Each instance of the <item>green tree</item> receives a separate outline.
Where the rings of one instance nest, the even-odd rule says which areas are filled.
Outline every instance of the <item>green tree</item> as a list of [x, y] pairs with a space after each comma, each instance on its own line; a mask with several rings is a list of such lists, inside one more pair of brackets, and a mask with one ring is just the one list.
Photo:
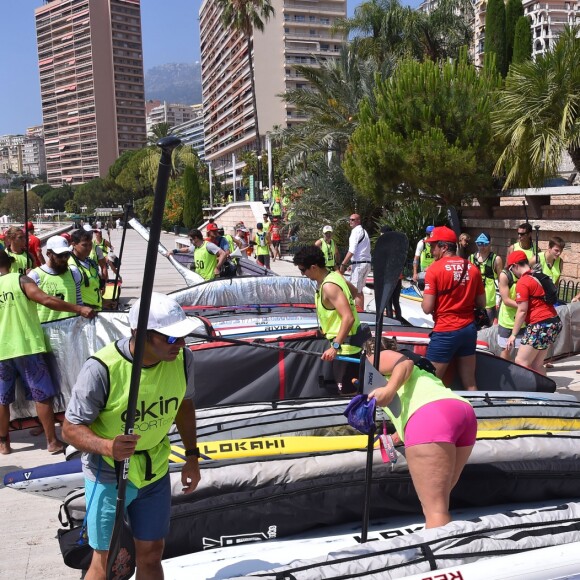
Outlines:
[[43, 198], [44, 195], [52, 191], [53, 191], [53, 187], [47, 183], [42, 183], [38, 185], [37, 185], [33, 188], [34, 192], [40, 197]]
[[493, 125], [496, 135], [506, 144], [497, 162], [495, 169], [496, 176], [505, 176], [504, 188], [517, 187], [541, 187], [547, 178], [557, 175], [563, 153], [568, 151], [577, 171], [580, 171], [580, 48], [579, 27], [566, 27], [551, 51], [533, 61], [529, 60], [512, 65], [506, 81], [505, 89], [501, 91]]
[[80, 207], [77, 202], [74, 201], [74, 199], [71, 199], [66, 202], [65, 203], [65, 211], [69, 213], [73, 213], [78, 214], [80, 213]]
[[506, 13], [504, 0], [489, 0], [487, 6], [485, 24], [485, 36], [484, 51], [486, 55], [493, 53], [495, 54], [495, 62], [497, 69], [504, 78], [507, 72], [506, 47]]
[[255, 130], [257, 151], [261, 153], [261, 141], [259, 129], [256, 98], [255, 81], [253, 57], [253, 36], [255, 30], [264, 32], [264, 24], [276, 13], [270, 0], [215, 0], [217, 5], [221, 10], [221, 19], [224, 26], [242, 35], [246, 43], [246, 51], [250, 75], [252, 100], [255, 117]]
[[295, 124], [288, 128], [278, 130], [274, 134], [276, 140], [283, 145], [281, 160], [282, 165], [291, 169], [304, 162], [311, 154], [333, 152], [342, 158], [349, 142], [351, 136], [357, 125], [360, 104], [364, 99], [374, 103], [374, 89], [377, 76], [386, 77], [390, 75], [392, 69], [390, 61], [380, 69], [372, 59], [364, 60], [358, 57], [352, 48], [346, 47], [341, 50], [339, 58], [328, 60], [318, 59], [317, 67], [305, 66], [295, 66], [297, 73], [308, 81], [309, 88], [296, 89], [286, 92], [282, 97], [284, 101], [295, 106], [299, 113], [307, 117], [304, 122]]
[[339, 20], [335, 29], [352, 38], [352, 48], [363, 59], [372, 58], [378, 65], [393, 58], [414, 57], [420, 60], [428, 59], [435, 60], [459, 57], [460, 48], [470, 45], [472, 38], [473, 5], [469, 0], [440, 0], [434, 9], [428, 12], [418, 11], [402, 5], [398, 0], [370, 0], [359, 5], [355, 10], [353, 18]]
[[90, 214], [96, 207], [110, 207], [118, 203], [115, 194], [110, 187], [110, 181], [103, 178], [95, 178], [85, 183], [80, 185], [75, 189], [74, 196], [74, 200], [80, 208], [85, 207]]
[[53, 189], [47, 193], [42, 197], [42, 206], [45, 208], [50, 208], [60, 212], [65, 210], [65, 204], [71, 197], [70, 191], [66, 188], [62, 188]]
[[153, 125], [150, 130], [150, 135], [148, 135], [147, 144], [151, 146], [155, 146], [158, 140], [170, 135], [172, 126], [168, 122], [164, 122]]
[[512, 62], [515, 64], [530, 60], [532, 57], [532, 34], [529, 17], [521, 16], [517, 21], [514, 36], [514, 41]]
[[340, 163], [336, 160], [328, 163], [325, 156], [319, 155], [311, 159], [307, 169], [296, 173], [287, 180], [288, 189], [304, 191], [294, 202], [292, 208], [292, 217], [288, 228], [300, 227], [300, 244], [313, 243], [322, 236], [322, 226], [331, 224], [334, 230], [333, 237], [345, 253], [350, 231], [347, 219], [348, 215], [354, 211], [360, 214], [365, 228], [373, 228], [374, 218], [380, 210], [374, 200], [359, 196], [351, 184], [347, 181]]
[[[25, 217], [24, 212], [24, 195], [22, 190], [11, 190], [0, 200], [0, 215], [9, 215], [15, 221], [24, 221]], [[42, 204], [41, 198], [32, 190], [27, 192], [27, 198], [29, 214], [29, 219]]]
[[183, 220], [184, 226], [189, 229], [200, 226], [203, 221], [202, 200], [199, 178], [196, 169], [187, 165], [182, 178], [182, 185], [184, 193]]
[[513, 59], [514, 43], [516, 24], [519, 18], [524, 16], [524, 12], [522, 0], [507, 0], [505, 11], [506, 11], [506, 61], [508, 68]]
[[497, 155], [497, 147], [492, 140], [490, 112], [493, 108], [501, 79], [494, 69], [493, 57], [479, 73], [468, 61], [465, 50], [458, 62], [435, 63], [431, 61], [420, 63], [413, 60], [402, 61], [392, 78], [379, 82], [376, 91], [376, 105], [374, 109], [365, 102], [361, 108], [360, 123], [353, 135], [343, 164], [347, 177], [358, 191], [382, 204], [395, 198], [414, 199], [429, 199], [444, 205], [459, 205], [462, 200], [481, 195], [492, 190], [492, 171]]

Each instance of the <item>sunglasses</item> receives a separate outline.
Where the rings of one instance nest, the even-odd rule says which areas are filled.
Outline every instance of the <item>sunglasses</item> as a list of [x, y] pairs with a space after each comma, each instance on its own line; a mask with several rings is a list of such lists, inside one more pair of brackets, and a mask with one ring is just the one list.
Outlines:
[[490, 245], [488, 243], [480, 242], [476, 242], [476, 245], [479, 247], [486, 246]]
[[349, 218], [349, 221], [356, 221], [356, 218]]
[[531, 232], [517, 232], [517, 235], [520, 237], [528, 235], [531, 235]]
[[304, 267], [306, 268], [300, 267], [298, 267], [299, 271], [303, 274], [306, 273], [304, 272], [310, 268], [311, 267]]
[[155, 334], [164, 338], [166, 343], [172, 345], [176, 343], [178, 341], [184, 337], [178, 337], [168, 336], [154, 330], [150, 330], [149, 332], [151, 332]]

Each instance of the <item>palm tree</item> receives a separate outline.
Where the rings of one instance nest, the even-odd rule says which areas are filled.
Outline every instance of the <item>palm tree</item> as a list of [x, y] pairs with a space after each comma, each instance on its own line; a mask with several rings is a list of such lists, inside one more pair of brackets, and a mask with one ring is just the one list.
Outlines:
[[497, 176], [505, 176], [504, 188], [541, 186], [547, 178], [557, 175], [563, 153], [568, 151], [577, 171], [580, 171], [580, 49], [579, 26], [565, 29], [551, 51], [533, 61], [526, 61], [512, 65], [506, 80], [505, 88], [501, 93], [493, 125], [496, 134], [506, 145], [497, 162], [494, 172]]
[[246, 42], [247, 50], [248, 63], [250, 71], [251, 91], [254, 111], [255, 113], [255, 127], [258, 156], [261, 151], [261, 141], [259, 129], [258, 118], [253, 61], [253, 36], [254, 30], [264, 31], [264, 22], [267, 22], [275, 13], [271, 0], [215, 0], [217, 6], [222, 9], [221, 20], [224, 26], [237, 32], [243, 36]]
[[421, 61], [427, 59], [435, 61], [441, 59], [458, 58], [460, 49], [470, 45], [472, 37], [473, 6], [470, 0], [439, 0], [435, 9], [429, 12], [418, 11], [402, 5], [399, 0], [369, 0], [356, 7], [353, 18], [341, 19], [334, 28], [346, 35], [354, 35], [352, 42], [355, 51], [363, 58], [373, 58], [378, 64], [389, 58], [413, 57]]
[[166, 137], [170, 135], [172, 126], [166, 122], [162, 122], [152, 126], [150, 130], [150, 136], [148, 134], [147, 145], [152, 146], [156, 144], [159, 139]]
[[290, 169], [305, 161], [311, 154], [332, 152], [337, 154], [339, 159], [343, 156], [350, 138], [358, 123], [359, 106], [363, 100], [374, 104], [374, 90], [377, 77], [388, 78], [394, 67], [394, 59], [386, 59], [380, 69], [373, 59], [360, 59], [352, 47], [343, 47], [338, 59], [326, 60], [318, 59], [317, 66], [294, 66], [295, 70], [308, 81], [308, 88], [291, 90], [282, 95], [283, 100], [296, 106], [298, 112], [306, 115], [306, 121], [284, 129], [279, 129], [273, 133], [274, 138], [284, 146], [281, 163]]

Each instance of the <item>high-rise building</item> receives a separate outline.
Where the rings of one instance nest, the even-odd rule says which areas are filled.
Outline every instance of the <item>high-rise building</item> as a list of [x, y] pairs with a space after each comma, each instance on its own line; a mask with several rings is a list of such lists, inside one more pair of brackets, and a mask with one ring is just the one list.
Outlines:
[[64, 183], [79, 184], [99, 176], [104, 176], [112, 163], [125, 151], [142, 147], [146, 141], [145, 112], [140, 9], [140, 0], [45, 0], [44, 5], [35, 10], [40, 79], [46, 154], [47, 178], [51, 185], [58, 186]]
[[171, 133], [180, 138], [183, 144], [191, 146], [197, 153], [201, 160], [205, 160], [204, 138], [203, 109], [201, 104], [190, 105], [192, 116], [190, 120], [177, 125], [172, 128]]
[[151, 128], [155, 125], [163, 123], [167, 123], [171, 127], [190, 121], [197, 116], [194, 112], [191, 105], [179, 104], [170, 104], [165, 101], [150, 109], [148, 107], [146, 123], [147, 127], [147, 133], [151, 134]]
[[[571, 26], [580, 23], [580, 5], [576, 0], [564, 1], [547, 0], [541, 4], [533, 0], [523, 0], [524, 15], [529, 19], [532, 35], [532, 57], [535, 58], [549, 51], [559, 36], [567, 25]], [[475, 5], [474, 48], [474, 62], [476, 66], [482, 66], [484, 61], [485, 27], [487, 0], [476, 0]]]
[[[316, 57], [323, 59], [336, 58], [346, 40], [332, 34], [331, 29], [338, 19], [346, 17], [347, 0], [304, 1], [300, 0], [271, 0], [276, 14], [266, 23], [264, 32], [256, 31], [253, 37], [257, 116], [263, 148], [264, 137], [276, 126], [287, 127], [304, 120], [292, 105], [285, 103], [279, 96], [288, 90], [307, 87], [307, 81], [292, 68], [296, 64], [317, 66]], [[214, 1], [204, 0], [200, 9], [200, 29], [205, 145], [205, 158], [212, 162], [213, 171], [232, 184], [233, 158], [237, 162], [240, 152], [257, 149], [255, 130], [256, 113], [252, 102], [250, 70], [247, 55], [247, 44], [243, 36], [224, 27], [220, 19], [221, 12]]]

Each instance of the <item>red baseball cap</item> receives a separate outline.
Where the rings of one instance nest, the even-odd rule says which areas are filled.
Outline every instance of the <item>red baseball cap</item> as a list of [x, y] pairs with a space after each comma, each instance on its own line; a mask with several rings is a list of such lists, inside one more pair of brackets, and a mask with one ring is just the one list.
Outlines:
[[440, 241], [442, 242], [457, 243], [457, 236], [453, 230], [445, 226], [438, 226], [433, 229], [430, 236], [426, 241], [428, 244], [435, 243]]
[[527, 255], [521, 250], [517, 250], [510, 253], [507, 259], [506, 266], [508, 268], [517, 263], [524, 261], [528, 261]]
[[218, 226], [214, 223], [209, 223], [206, 229], [208, 231], [216, 231], [218, 230]]
[[26, 224], [26, 229], [29, 231], [34, 231], [34, 224], [31, 222], [29, 220]]

